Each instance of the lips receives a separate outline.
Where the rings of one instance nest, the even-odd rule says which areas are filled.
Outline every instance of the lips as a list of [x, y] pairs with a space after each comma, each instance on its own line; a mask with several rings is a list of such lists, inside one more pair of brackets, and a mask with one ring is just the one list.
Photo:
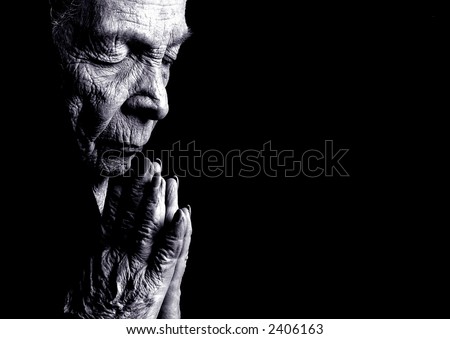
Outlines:
[[99, 142], [98, 142], [96, 148], [104, 151], [107, 150], [115, 150], [120, 152], [125, 156], [129, 156], [133, 155], [138, 152], [142, 151], [143, 146], [138, 146], [133, 144], [114, 142], [116, 141], [109, 141], [103, 140]]

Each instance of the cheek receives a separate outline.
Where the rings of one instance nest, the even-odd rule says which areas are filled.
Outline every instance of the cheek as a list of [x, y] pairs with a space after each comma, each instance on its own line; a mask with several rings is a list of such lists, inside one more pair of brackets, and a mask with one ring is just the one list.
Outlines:
[[96, 137], [106, 128], [115, 115], [120, 115], [121, 107], [128, 98], [133, 86], [132, 77], [123, 75], [111, 69], [102, 69], [89, 64], [81, 64], [70, 72], [72, 80], [72, 89], [69, 94], [72, 107], [70, 109], [73, 123], [81, 128], [88, 137]]
[[80, 96], [75, 95], [68, 98], [70, 99], [67, 102], [67, 108], [70, 115], [72, 125], [74, 129], [75, 129], [78, 124], [78, 119], [83, 107], [83, 104], [81, 99]]
[[130, 77], [125, 77], [107, 70], [97, 69], [86, 67], [85, 69], [78, 78], [80, 79], [79, 84], [81, 96], [84, 103], [94, 107], [96, 112], [100, 115], [99, 118], [110, 119], [112, 115], [116, 113], [129, 96], [132, 89], [132, 81], [130, 81]]

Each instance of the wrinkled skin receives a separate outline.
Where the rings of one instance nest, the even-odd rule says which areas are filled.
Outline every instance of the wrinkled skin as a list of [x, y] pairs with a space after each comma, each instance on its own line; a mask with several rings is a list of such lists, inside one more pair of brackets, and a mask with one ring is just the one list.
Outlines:
[[[68, 105], [72, 121], [83, 155], [90, 165], [104, 176], [113, 176], [124, 172], [131, 156], [146, 144], [157, 121], [165, 117], [168, 111], [168, 101], [166, 89], [170, 73], [170, 66], [176, 58], [181, 44], [188, 35], [188, 30], [185, 20], [185, 0], [79, 0], [84, 4], [77, 15], [81, 18], [72, 24], [67, 23], [55, 31], [55, 37], [62, 61]], [[124, 160], [102, 158], [102, 154], [111, 149], [124, 149]]]
[[131, 178], [119, 178], [109, 184], [108, 197], [102, 224], [102, 245], [98, 253], [90, 257], [79, 281], [67, 296], [65, 312], [73, 316], [83, 318], [132, 318], [136, 319], [149, 318], [180, 318], [180, 287], [186, 264], [192, 230], [190, 218], [190, 208], [178, 209], [178, 180], [171, 178], [166, 182], [161, 176], [161, 166], [157, 163], [148, 165], [143, 176], [135, 175]]
[[[84, 162], [93, 174], [92, 186], [102, 217], [102, 243], [98, 252], [93, 254], [85, 265], [81, 276], [67, 296], [65, 312], [73, 316], [85, 318], [180, 318], [180, 287], [187, 259], [191, 231], [190, 208], [178, 209], [178, 180], [161, 178], [161, 166], [146, 159], [146, 168], [143, 174], [130, 177], [121, 177], [130, 167], [131, 161], [148, 141], [157, 121], [168, 113], [167, 85], [171, 67], [182, 43], [189, 35], [184, 15], [186, 0], [78, 0], [69, 17], [54, 17], [53, 38], [60, 55], [67, 107]], [[112, 150], [121, 150], [121, 157], [105, 157]], [[61, 0], [51, 0], [55, 10]]]

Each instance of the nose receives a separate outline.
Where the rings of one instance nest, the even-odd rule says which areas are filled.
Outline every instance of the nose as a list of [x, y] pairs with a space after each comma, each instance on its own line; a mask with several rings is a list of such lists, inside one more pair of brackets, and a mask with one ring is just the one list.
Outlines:
[[169, 109], [168, 102], [167, 93], [163, 76], [160, 69], [156, 69], [148, 72], [139, 79], [135, 93], [128, 98], [124, 103], [122, 107], [123, 113], [127, 115], [134, 115], [144, 120], [162, 120], [167, 114]]

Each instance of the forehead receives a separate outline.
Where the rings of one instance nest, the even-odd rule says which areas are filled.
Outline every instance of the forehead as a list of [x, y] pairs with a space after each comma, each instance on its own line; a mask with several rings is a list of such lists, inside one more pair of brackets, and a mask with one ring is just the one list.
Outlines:
[[173, 38], [178, 36], [182, 36], [187, 30], [187, 26], [185, 20], [185, 10], [186, 0], [87, 0], [90, 2], [89, 11], [89, 16], [91, 19], [89, 25], [97, 31], [112, 34], [128, 34], [146, 36], [154, 40], [165, 40], [169, 37]]

